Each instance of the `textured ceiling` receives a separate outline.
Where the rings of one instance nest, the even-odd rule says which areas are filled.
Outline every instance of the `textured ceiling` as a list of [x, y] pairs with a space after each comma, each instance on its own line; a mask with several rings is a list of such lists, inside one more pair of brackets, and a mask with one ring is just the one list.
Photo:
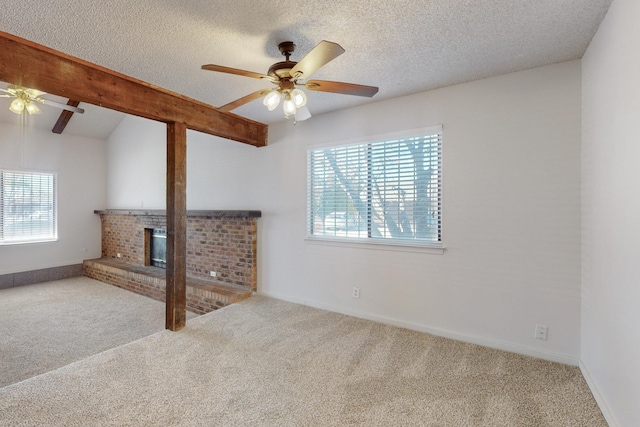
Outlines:
[[[315, 92], [309, 93], [309, 110], [315, 115], [361, 104], [582, 57], [612, 0], [472, 0], [372, 1], [226, 0], [108, 0], [49, 0], [25, 1], [9, 0], [0, 9], [0, 29], [4, 31], [216, 106], [222, 105], [270, 85], [265, 81], [201, 70], [201, 65], [211, 63], [263, 73], [275, 62], [283, 60], [277, 48], [279, 41], [293, 40], [298, 47], [291, 60], [298, 60], [323, 39], [339, 43], [347, 51], [314, 74], [312, 78], [378, 86], [380, 91], [373, 99]], [[259, 100], [233, 111], [240, 115], [266, 123], [283, 120], [281, 108], [269, 113]], [[88, 130], [93, 119], [86, 115], [72, 117], [69, 132], [76, 121], [84, 121]], [[82, 125], [77, 125], [77, 133], [83, 133]]]

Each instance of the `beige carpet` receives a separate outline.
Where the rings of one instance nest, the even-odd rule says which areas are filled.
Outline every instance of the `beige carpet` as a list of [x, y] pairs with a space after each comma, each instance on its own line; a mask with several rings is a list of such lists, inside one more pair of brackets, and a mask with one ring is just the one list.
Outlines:
[[345, 426], [607, 426], [578, 369], [562, 365], [454, 341], [263, 297], [255, 297], [189, 321], [187, 327], [178, 333], [163, 331], [123, 346], [109, 350], [42, 375], [0, 389], [0, 425], [9, 426]]
[[[163, 330], [165, 325], [165, 304], [137, 294], [84, 277], [0, 290], [0, 387], [8, 385], [60, 367], [111, 348], [117, 347]], [[194, 318], [196, 314], [188, 313], [188, 318]]]

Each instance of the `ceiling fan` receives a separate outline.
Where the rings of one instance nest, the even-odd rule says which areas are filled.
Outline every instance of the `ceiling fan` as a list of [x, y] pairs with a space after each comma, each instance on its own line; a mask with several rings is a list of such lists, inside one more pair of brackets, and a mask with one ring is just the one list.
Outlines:
[[306, 106], [307, 98], [305, 93], [295, 86], [302, 86], [309, 90], [369, 97], [374, 96], [378, 91], [378, 87], [339, 82], [319, 80], [306, 80], [317, 70], [343, 53], [344, 49], [338, 44], [327, 41], [322, 41], [317, 45], [298, 62], [290, 61], [290, 56], [294, 52], [296, 45], [290, 41], [279, 43], [278, 47], [282, 55], [286, 57], [285, 61], [275, 63], [269, 69], [267, 74], [263, 74], [211, 64], [203, 65], [201, 69], [267, 80], [278, 87], [263, 89], [252, 93], [219, 108], [222, 111], [230, 111], [264, 96], [263, 104], [272, 112], [279, 104], [281, 99], [284, 99], [283, 106], [284, 113], [286, 118], [293, 116], [296, 121], [307, 120], [311, 115]]
[[7, 89], [0, 89], [0, 97], [9, 98], [16, 98], [10, 103], [9, 110], [17, 114], [21, 114], [25, 111], [29, 114], [37, 114], [41, 112], [36, 103], [48, 105], [81, 114], [84, 113], [84, 109], [68, 105], [63, 104], [40, 97], [46, 93], [38, 90], [26, 88], [17, 85], [9, 84]]

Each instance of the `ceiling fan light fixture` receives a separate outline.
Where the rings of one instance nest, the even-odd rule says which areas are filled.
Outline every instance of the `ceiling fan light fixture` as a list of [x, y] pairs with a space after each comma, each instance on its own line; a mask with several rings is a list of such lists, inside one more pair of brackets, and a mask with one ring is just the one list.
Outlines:
[[24, 88], [10, 83], [6, 89], [0, 87], [0, 97], [7, 98], [16, 98], [10, 103], [9, 110], [12, 112], [19, 115], [26, 111], [29, 115], [42, 113], [37, 104], [39, 103], [48, 105], [76, 113], [82, 114], [85, 110], [77, 107], [79, 101], [69, 101], [66, 105], [40, 97], [44, 92], [34, 89]]
[[23, 111], [25, 107], [25, 102], [21, 99], [19, 98], [15, 98], [11, 103], [9, 108], [13, 113], [18, 114], [22, 114]]
[[279, 104], [280, 102], [281, 94], [279, 90], [275, 89], [270, 92], [264, 97], [263, 104], [267, 107], [269, 111], [273, 111]]

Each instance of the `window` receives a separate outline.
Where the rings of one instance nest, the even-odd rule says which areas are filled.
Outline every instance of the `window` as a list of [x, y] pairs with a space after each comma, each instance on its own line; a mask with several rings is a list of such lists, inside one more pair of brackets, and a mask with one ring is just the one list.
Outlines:
[[56, 175], [48, 173], [16, 172], [0, 170], [0, 244], [18, 243], [53, 240], [57, 239], [56, 190]]
[[413, 133], [407, 137], [390, 139], [382, 141], [310, 150], [308, 154], [308, 224], [308, 236], [336, 238], [377, 240], [387, 242], [408, 242], [432, 245], [441, 243], [441, 158], [442, 136], [441, 126]]

